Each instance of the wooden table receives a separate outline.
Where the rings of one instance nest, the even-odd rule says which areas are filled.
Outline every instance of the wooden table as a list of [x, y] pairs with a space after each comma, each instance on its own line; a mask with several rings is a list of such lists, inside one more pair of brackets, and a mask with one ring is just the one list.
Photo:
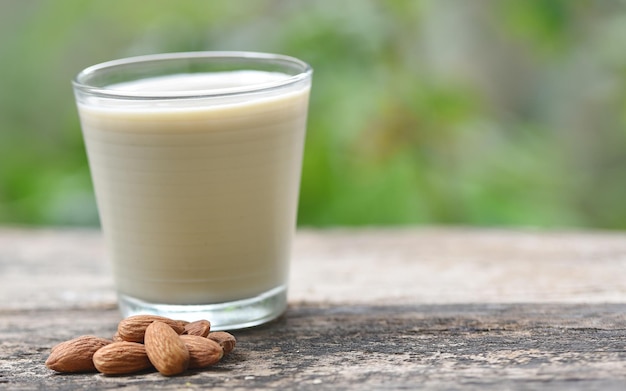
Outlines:
[[112, 378], [98, 374], [60, 375], [43, 366], [51, 345], [82, 334], [112, 335], [120, 316], [116, 309], [113, 285], [99, 231], [0, 228], [0, 389], [21, 390], [121, 389], [127, 390], [272, 389], [332, 390], [395, 389], [456, 389], [501, 390], [509, 389], [626, 390], [626, 233], [590, 232], [552, 232], [429, 227], [423, 228], [299, 231], [295, 242], [289, 308], [285, 315], [268, 325], [234, 332], [239, 342], [235, 351], [215, 367], [168, 379], [155, 373]]

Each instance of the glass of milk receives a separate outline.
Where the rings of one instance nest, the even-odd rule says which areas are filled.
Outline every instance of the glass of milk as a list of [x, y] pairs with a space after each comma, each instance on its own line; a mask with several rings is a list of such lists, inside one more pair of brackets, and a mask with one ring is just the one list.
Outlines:
[[249, 327], [270, 321], [284, 312], [287, 304], [287, 287], [292, 238], [295, 228], [305, 129], [312, 68], [298, 59], [280, 55], [244, 52], [193, 52], [161, 54], [123, 59], [95, 65], [80, 72], [73, 81], [74, 89], [104, 236], [113, 271], [122, 315], [155, 314], [183, 320], [209, 319], [214, 330]]

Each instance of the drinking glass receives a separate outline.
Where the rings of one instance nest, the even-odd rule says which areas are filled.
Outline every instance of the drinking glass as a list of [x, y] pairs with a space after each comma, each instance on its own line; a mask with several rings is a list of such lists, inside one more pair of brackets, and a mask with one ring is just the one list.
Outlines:
[[303, 151], [312, 68], [302, 60], [282, 55], [246, 52], [192, 52], [159, 54], [115, 60], [86, 68], [74, 78], [73, 86], [97, 202], [102, 230], [112, 267], [121, 315], [155, 314], [188, 321], [209, 319], [214, 330], [243, 328], [264, 323], [277, 317], [286, 309], [291, 244], [295, 230]]

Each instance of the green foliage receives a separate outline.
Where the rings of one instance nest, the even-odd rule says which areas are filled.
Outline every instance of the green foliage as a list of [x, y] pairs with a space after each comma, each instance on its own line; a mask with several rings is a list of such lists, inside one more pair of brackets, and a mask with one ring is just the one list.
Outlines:
[[308, 226], [422, 224], [513, 225], [626, 229], [626, 184], [622, 178], [626, 168], [626, 53], [620, 44], [626, 37], [626, 9], [623, 1], [517, 0], [426, 0], [422, 1], [332, 0], [214, 0], [117, 0], [7, 0], [0, 3], [0, 224], [97, 224], [97, 215], [79, 126], [69, 81], [81, 68], [110, 59], [157, 52], [201, 50], [248, 50], [284, 53], [305, 59], [315, 70], [302, 182], [299, 223]]

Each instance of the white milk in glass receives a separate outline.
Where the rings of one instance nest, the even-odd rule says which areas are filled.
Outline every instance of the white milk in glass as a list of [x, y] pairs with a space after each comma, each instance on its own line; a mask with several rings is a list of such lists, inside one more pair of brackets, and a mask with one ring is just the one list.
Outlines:
[[243, 99], [229, 94], [243, 87], [270, 85], [289, 76], [283, 74], [258, 71], [238, 71], [209, 74], [186, 74], [147, 79], [106, 87], [110, 89], [148, 95], [164, 92], [198, 90], [198, 95], [207, 90], [223, 92], [222, 97], [194, 102], [186, 97], [185, 102], [116, 101], [107, 105], [79, 102], [79, 111], [97, 198], [101, 221], [119, 293], [150, 302], [168, 304], [201, 304], [225, 302], [251, 297], [286, 284], [292, 236], [295, 226], [309, 88], [308, 83], [275, 93], [249, 94]]

